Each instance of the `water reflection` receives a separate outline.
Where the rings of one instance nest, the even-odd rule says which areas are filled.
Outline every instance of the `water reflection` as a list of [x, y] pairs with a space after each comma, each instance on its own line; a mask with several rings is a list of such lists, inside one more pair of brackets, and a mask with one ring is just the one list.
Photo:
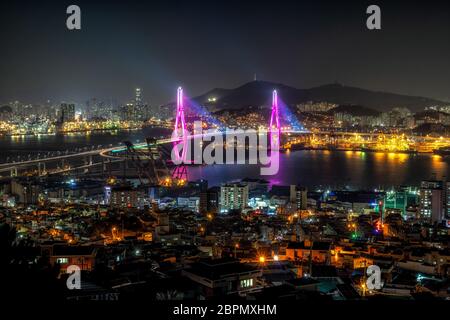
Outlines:
[[399, 154], [393, 153], [349, 151], [342, 152], [336, 151], [296, 151], [289, 154], [280, 154], [280, 171], [273, 177], [259, 176], [259, 166], [249, 165], [225, 165], [210, 167], [206, 166], [190, 168], [190, 179], [197, 179], [201, 178], [209, 180], [211, 185], [218, 185], [222, 182], [240, 179], [245, 177], [256, 178], [265, 178], [271, 182], [275, 182], [286, 185], [291, 184], [300, 184], [308, 186], [328, 186], [338, 188], [364, 188], [368, 189], [404, 185], [418, 185], [421, 180], [428, 179], [434, 174], [439, 178], [447, 175], [450, 159], [449, 157], [436, 157], [430, 154]]
[[[280, 170], [275, 176], [260, 176], [260, 165], [232, 165], [198, 166], [189, 169], [190, 179], [207, 179], [210, 185], [219, 185], [223, 182], [247, 177], [254, 178], [262, 178], [274, 183], [287, 185], [292, 184], [300, 184], [311, 187], [325, 186], [334, 187], [368, 188], [397, 186], [402, 185], [418, 185], [421, 180], [428, 179], [435, 173], [437, 178], [449, 175], [450, 157], [445, 157], [429, 154], [403, 154], [376, 152], [348, 151], [295, 151], [280, 154]], [[152, 136], [157, 137], [170, 135], [171, 131], [149, 128], [141, 131], [93, 133], [89, 135], [79, 134], [68, 136], [57, 135], [0, 137], [0, 149], [8, 151], [0, 154], [0, 163], [8, 157], [27, 156], [29, 153], [71, 149], [101, 145], [120, 144], [124, 141], [145, 141], [146, 137]]]

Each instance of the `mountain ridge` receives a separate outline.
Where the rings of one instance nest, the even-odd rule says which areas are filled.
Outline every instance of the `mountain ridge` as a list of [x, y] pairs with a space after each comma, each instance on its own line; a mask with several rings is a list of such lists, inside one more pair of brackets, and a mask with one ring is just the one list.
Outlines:
[[280, 83], [259, 80], [249, 82], [233, 89], [219, 88], [215, 88], [191, 99], [200, 104], [205, 105], [215, 110], [234, 109], [239, 109], [251, 106], [261, 106], [270, 107], [271, 93], [273, 89], [277, 89], [279, 96], [286, 105], [292, 106], [309, 101], [334, 103], [340, 105], [358, 105], [374, 109], [381, 112], [385, 112], [390, 110], [395, 107], [405, 107], [409, 109], [413, 112], [423, 111], [425, 107], [448, 105], [446, 102], [426, 97], [406, 95], [381, 91], [376, 91], [343, 85], [338, 83], [327, 84], [307, 89], [300, 89]]

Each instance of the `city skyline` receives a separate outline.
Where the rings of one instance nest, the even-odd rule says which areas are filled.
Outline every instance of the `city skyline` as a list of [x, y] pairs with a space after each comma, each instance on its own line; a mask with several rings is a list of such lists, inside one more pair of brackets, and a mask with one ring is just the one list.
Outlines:
[[[175, 99], [168, 97], [168, 100], [159, 104], [152, 103], [152, 99], [146, 96], [146, 92], [142, 88], [142, 86], [137, 86], [130, 89], [127, 96], [123, 100], [112, 97], [91, 97], [83, 101], [77, 101], [65, 98], [59, 100], [31, 101], [16, 99], [5, 101], [0, 101], [0, 106], [10, 106], [19, 103], [23, 105], [59, 106], [65, 103], [74, 104], [82, 110], [89, 107], [90, 103], [99, 103], [104, 105], [108, 105], [112, 107], [119, 107], [131, 103], [146, 105], [150, 107], [166, 107], [175, 105]], [[337, 82], [331, 83], [326, 83], [314, 87], [302, 88], [298, 88], [275, 81], [271, 81], [264, 79], [258, 79], [239, 84], [235, 87], [212, 87], [208, 90], [197, 94], [192, 94], [188, 97], [191, 101], [208, 96], [219, 101], [219, 98], [215, 97], [213, 92], [223, 90], [228, 90], [230, 91], [237, 90], [248, 85], [253, 82], [262, 84], [261, 86], [271, 85], [271, 89], [274, 90], [281, 86], [282, 87], [305, 91], [316, 90], [321, 88], [334, 87], [348, 88], [376, 94], [382, 94], [394, 95], [399, 97], [428, 100], [437, 102], [436, 105], [429, 104], [425, 109], [429, 107], [447, 106], [450, 102], [445, 99], [441, 100], [431, 97], [411, 95], [388, 91], [377, 91], [370, 88], [364, 88], [356, 86], [349, 86], [344, 83]], [[139, 91], [139, 100], [136, 100], [136, 91]], [[269, 105], [268, 100], [261, 105]], [[270, 91], [265, 92], [263, 89], [262, 93], [266, 93]], [[326, 99], [319, 99], [325, 102]], [[361, 106], [366, 107], [363, 103]], [[331, 100], [327, 102], [333, 103]], [[354, 104], [350, 102], [348, 104]], [[212, 101], [207, 101], [211, 103]]]

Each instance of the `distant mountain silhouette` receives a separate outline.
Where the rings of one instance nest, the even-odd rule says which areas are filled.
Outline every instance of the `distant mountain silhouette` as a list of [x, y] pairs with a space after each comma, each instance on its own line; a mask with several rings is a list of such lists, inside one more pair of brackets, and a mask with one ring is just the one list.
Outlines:
[[6, 106], [1, 106], [0, 108], [0, 112], [3, 113], [3, 112], [7, 112], [11, 113], [12, 112], [12, 108], [10, 106], [4, 105]]
[[354, 116], [379, 116], [381, 111], [377, 111], [373, 109], [358, 105], [340, 105], [330, 110], [329, 109], [329, 113], [334, 114], [339, 113], [343, 113], [350, 114]]
[[[330, 84], [308, 89], [299, 89], [282, 84], [263, 81], [252, 81], [234, 89], [228, 89], [216, 88], [202, 95], [193, 98], [198, 104], [209, 106], [213, 109], [218, 110], [231, 109], [241, 109], [250, 106], [258, 107], [261, 106], [269, 107], [271, 102], [271, 93], [273, 89], [277, 89], [280, 97], [287, 105], [292, 106], [309, 101], [334, 103], [340, 105], [349, 105], [362, 106], [383, 112], [388, 111], [395, 107], [406, 107], [415, 112], [421, 111], [428, 106], [436, 106], [447, 105], [448, 103], [428, 98], [404, 95], [385, 92], [379, 92], [353, 87], [346, 86], [339, 84]], [[213, 98], [217, 98], [214, 102], [207, 100]]]

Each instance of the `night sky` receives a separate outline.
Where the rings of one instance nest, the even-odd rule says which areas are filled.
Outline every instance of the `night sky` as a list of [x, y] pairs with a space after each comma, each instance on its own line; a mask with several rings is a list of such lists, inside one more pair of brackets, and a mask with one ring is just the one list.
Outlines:
[[[90, 98], [106, 99], [114, 98], [119, 102], [132, 99], [134, 87], [141, 87], [146, 101], [153, 105], [165, 103], [174, 98], [176, 86], [182, 85], [189, 96], [201, 94], [215, 87], [233, 88], [252, 80], [255, 73], [259, 79], [305, 88], [335, 82], [366, 88], [450, 100], [450, 1], [332, 1], [175, 1], [19, 1], [1, 0], [0, 5], [0, 103], [16, 100], [33, 103], [62, 100], [83, 103]], [[82, 13], [82, 31], [69, 31], [66, 27], [66, 7], [71, 4], [80, 5]], [[366, 28], [366, 9], [369, 4], [379, 4], [382, 10], [382, 30], [371, 31]]]

